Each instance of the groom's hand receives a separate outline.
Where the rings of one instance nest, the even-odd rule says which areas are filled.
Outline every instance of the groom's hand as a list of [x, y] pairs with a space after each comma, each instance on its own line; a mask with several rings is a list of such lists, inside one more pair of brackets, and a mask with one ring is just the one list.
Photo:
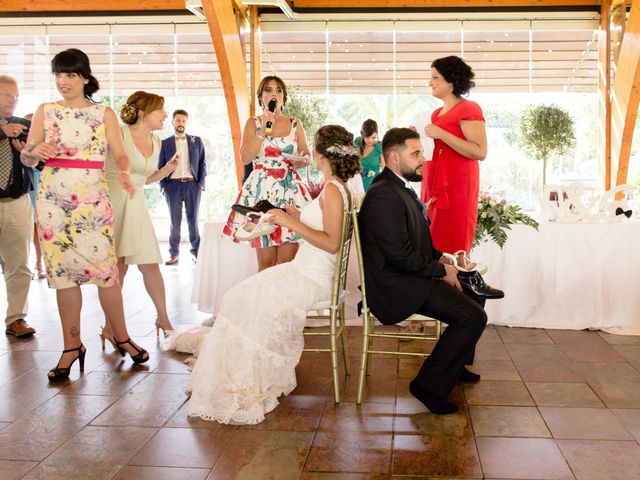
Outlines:
[[463, 291], [461, 285], [458, 279], [457, 269], [451, 265], [444, 265], [446, 273], [442, 280], [454, 287], [458, 290]]

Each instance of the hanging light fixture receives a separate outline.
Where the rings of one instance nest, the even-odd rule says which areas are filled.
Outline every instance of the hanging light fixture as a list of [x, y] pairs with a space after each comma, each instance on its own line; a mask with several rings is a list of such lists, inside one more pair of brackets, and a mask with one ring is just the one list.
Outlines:
[[[242, 4], [246, 6], [267, 6], [280, 8], [285, 15], [290, 19], [294, 19], [298, 16], [292, 9], [288, 1], [286, 0], [242, 0]], [[202, 0], [185, 0], [185, 8], [202, 20], [207, 20], [202, 7]]]

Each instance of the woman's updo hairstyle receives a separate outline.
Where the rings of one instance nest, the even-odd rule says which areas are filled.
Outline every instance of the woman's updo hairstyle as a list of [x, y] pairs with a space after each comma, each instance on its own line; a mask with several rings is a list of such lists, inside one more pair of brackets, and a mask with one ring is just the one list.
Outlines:
[[84, 91], [84, 97], [93, 102], [92, 95], [99, 90], [99, 81], [92, 75], [88, 56], [82, 50], [71, 48], [58, 53], [54, 57], [51, 62], [52, 68], [52, 73], [74, 73], [79, 75], [84, 78], [85, 82]]
[[164, 105], [164, 97], [155, 94], [142, 91], [137, 91], [130, 95], [125, 104], [120, 111], [120, 117], [125, 124], [130, 125], [135, 124], [138, 119], [140, 110], [147, 113], [162, 109]]
[[430, 66], [436, 69], [448, 83], [453, 84], [453, 95], [457, 97], [468, 94], [471, 89], [476, 86], [473, 80], [475, 75], [470, 66], [465, 63], [460, 57], [454, 56], [448, 56], [435, 60]]
[[320, 128], [315, 135], [314, 140], [314, 147], [316, 151], [324, 156], [329, 162], [333, 174], [345, 182], [361, 170], [359, 150], [354, 145], [353, 140], [354, 136], [343, 127], [338, 125], [327, 125]]

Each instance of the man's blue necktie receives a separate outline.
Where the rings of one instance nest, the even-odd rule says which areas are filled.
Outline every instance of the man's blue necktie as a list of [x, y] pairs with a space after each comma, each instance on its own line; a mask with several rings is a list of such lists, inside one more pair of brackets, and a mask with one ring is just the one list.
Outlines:
[[419, 199], [415, 191], [412, 187], [407, 187], [412, 197], [417, 203], [418, 204], [420, 209], [423, 216], [427, 222], [427, 224], [430, 224], [430, 221], [427, 215], [427, 211], [426, 207], [423, 202]]

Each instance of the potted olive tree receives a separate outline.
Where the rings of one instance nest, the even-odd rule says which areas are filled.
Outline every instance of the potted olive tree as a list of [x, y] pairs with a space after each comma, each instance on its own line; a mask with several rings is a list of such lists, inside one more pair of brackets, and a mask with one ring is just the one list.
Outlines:
[[553, 155], [561, 155], [569, 151], [575, 144], [574, 123], [569, 114], [564, 110], [555, 105], [540, 105], [530, 107], [525, 110], [521, 118], [520, 128], [521, 136], [521, 144], [527, 153], [543, 161], [542, 181], [543, 189], [546, 182], [547, 161]]

